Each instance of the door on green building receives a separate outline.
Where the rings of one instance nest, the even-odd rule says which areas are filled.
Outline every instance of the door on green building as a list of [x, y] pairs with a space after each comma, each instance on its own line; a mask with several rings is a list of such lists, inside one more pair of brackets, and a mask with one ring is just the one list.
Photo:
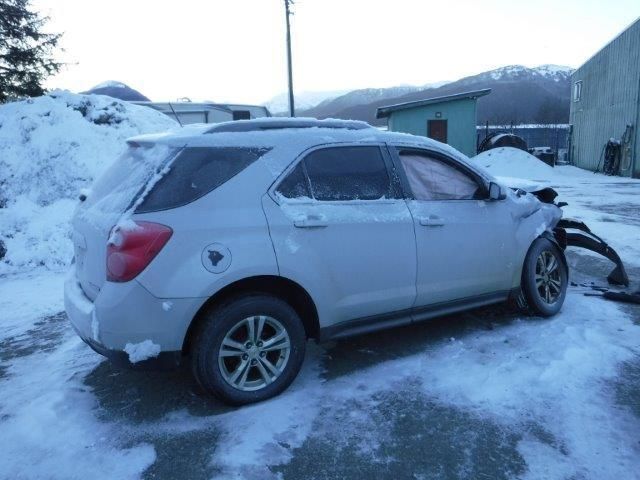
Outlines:
[[447, 120], [437, 119], [439, 120], [427, 120], [427, 136], [435, 140], [443, 143], [447, 143]]

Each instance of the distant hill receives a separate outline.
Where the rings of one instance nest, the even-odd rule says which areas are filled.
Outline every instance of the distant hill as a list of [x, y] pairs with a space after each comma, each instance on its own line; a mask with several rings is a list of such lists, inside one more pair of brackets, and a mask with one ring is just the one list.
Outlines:
[[[384, 101], [390, 98], [400, 97], [423, 89], [422, 87], [410, 86], [398, 86], [400, 87], [380, 88], [371, 88], [356, 90], [347, 93], [338, 97], [325, 100], [315, 107], [305, 111], [298, 111], [299, 116], [310, 116], [321, 118], [343, 118], [334, 116], [336, 112], [341, 112], [356, 107], [369, 104], [373, 102]], [[313, 112], [311, 115], [307, 114]]]
[[[395, 97], [412, 92], [443, 85], [448, 82], [438, 82], [436, 83], [420, 86], [402, 86], [386, 88], [370, 88], [350, 91], [348, 90], [312, 92], [314, 91], [296, 93], [294, 98], [296, 107], [296, 112], [304, 112], [308, 110], [315, 109], [321, 112], [327, 106], [328, 111], [335, 111], [338, 107], [341, 109], [382, 99]], [[268, 107], [272, 114], [279, 115], [279, 114], [286, 115], [288, 112], [288, 97], [286, 93], [282, 93], [263, 104]]]
[[[307, 92], [307, 91], [295, 93], [294, 98], [296, 110], [304, 110], [312, 108], [316, 106], [325, 100], [334, 98], [348, 93], [348, 90], [339, 90], [335, 91], [314, 91]], [[288, 112], [288, 93], [282, 93], [272, 98], [264, 104], [272, 114], [283, 114]]]
[[571, 68], [553, 65], [545, 65], [533, 68], [516, 65], [501, 68], [485, 72], [436, 87], [393, 87], [386, 89], [373, 89], [357, 90], [321, 103], [313, 108], [298, 112], [298, 116], [308, 116], [320, 118], [337, 118], [363, 120], [375, 125], [386, 125], [386, 119], [379, 120], [375, 118], [377, 107], [448, 95], [476, 89], [491, 88], [493, 93], [478, 100], [478, 124], [487, 122], [496, 125], [505, 125], [521, 123], [563, 123], [568, 121], [569, 111]]
[[123, 83], [115, 81], [107, 81], [97, 85], [86, 91], [79, 93], [84, 94], [97, 94], [110, 96], [121, 100], [130, 101], [150, 101], [150, 99], [138, 91], [130, 87]]

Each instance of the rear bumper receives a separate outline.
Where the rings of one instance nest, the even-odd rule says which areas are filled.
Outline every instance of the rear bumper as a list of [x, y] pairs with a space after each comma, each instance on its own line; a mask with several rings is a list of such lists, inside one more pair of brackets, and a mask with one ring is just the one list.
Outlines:
[[131, 362], [127, 353], [119, 350], [109, 350], [103, 345], [90, 339], [81, 337], [81, 339], [97, 353], [107, 358], [117, 367], [124, 367], [139, 370], [167, 370], [176, 368], [180, 365], [182, 358], [182, 353], [179, 351], [161, 351], [158, 356], [134, 363]]
[[[86, 297], [75, 276], [72, 272], [65, 281], [65, 307], [70, 323], [80, 338], [94, 350], [119, 365], [145, 369], [150, 368], [166, 368], [180, 364], [182, 346], [189, 324], [202, 303], [200, 299], [157, 299], [136, 281], [121, 283], [105, 283], [94, 302]], [[129, 355], [125, 350], [128, 345], [135, 345], [149, 340], [160, 347], [160, 352], [155, 356], [133, 363], [129, 361]]]

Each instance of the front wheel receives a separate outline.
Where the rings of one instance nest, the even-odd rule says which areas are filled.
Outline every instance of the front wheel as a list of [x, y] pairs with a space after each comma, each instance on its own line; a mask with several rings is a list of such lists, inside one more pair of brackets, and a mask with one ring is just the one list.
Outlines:
[[568, 274], [564, 254], [555, 243], [545, 238], [538, 238], [532, 245], [527, 254], [523, 268], [521, 286], [524, 303], [533, 314], [549, 317], [559, 312], [565, 300], [568, 280]]
[[285, 302], [275, 297], [255, 294], [243, 296], [223, 305], [209, 313], [195, 338], [192, 353], [192, 367], [194, 375], [203, 388], [227, 403], [238, 405], [260, 401], [275, 396], [288, 387], [299, 371], [304, 357], [306, 337], [303, 325], [295, 310]]

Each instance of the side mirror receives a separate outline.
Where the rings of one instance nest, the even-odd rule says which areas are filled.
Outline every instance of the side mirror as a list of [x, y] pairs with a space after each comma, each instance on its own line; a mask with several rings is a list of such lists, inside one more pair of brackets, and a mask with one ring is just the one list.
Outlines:
[[500, 185], [494, 182], [490, 182], [489, 185], [489, 200], [494, 201], [498, 200], [502, 200], [506, 198], [506, 193]]

